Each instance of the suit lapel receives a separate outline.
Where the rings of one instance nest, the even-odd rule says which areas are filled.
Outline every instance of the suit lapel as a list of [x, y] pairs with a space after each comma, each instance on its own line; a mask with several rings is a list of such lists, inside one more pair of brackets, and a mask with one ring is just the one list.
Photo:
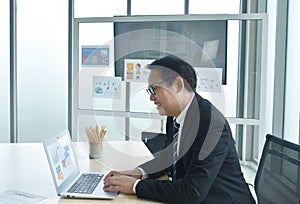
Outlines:
[[199, 127], [200, 119], [200, 114], [199, 105], [197, 99], [197, 94], [195, 94], [195, 96], [192, 101], [188, 110], [187, 109], [186, 117], [185, 117], [181, 132], [179, 154], [179, 158], [181, 158], [185, 155], [192, 145], [197, 135]]

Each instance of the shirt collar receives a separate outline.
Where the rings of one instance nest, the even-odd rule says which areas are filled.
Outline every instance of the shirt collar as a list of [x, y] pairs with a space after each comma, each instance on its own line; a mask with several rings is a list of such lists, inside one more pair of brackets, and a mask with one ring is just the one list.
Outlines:
[[195, 96], [194, 92], [193, 95], [188, 103], [178, 116], [176, 119], [176, 122], [180, 124], [181, 126], [184, 121], [187, 111], [189, 108], [192, 101]]

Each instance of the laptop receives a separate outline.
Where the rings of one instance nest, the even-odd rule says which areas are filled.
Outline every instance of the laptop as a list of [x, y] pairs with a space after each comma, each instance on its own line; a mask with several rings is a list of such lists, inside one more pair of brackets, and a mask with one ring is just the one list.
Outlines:
[[54, 182], [56, 190], [58, 196], [64, 197], [75, 198], [105, 199], [113, 199], [117, 196], [117, 192], [105, 192], [103, 189], [103, 179], [106, 173], [98, 172], [80, 172], [74, 153], [70, 136], [69, 131], [66, 130], [50, 138], [43, 142], [43, 143], [50, 169]]

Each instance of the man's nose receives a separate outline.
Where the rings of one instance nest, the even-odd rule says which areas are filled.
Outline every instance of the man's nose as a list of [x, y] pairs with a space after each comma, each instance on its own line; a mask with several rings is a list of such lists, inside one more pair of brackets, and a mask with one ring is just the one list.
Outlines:
[[153, 101], [155, 100], [155, 95], [151, 94], [150, 96], [150, 100]]

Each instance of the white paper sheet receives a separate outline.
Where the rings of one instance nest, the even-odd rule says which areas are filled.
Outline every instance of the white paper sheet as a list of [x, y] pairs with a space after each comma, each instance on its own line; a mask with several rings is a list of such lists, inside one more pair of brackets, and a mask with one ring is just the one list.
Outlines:
[[210, 92], [221, 92], [222, 78], [222, 69], [220, 68], [195, 68], [195, 69], [197, 73], [197, 91]]
[[28, 193], [14, 190], [7, 190], [7, 191], [0, 193], [0, 204], [33, 204], [45, 199], [46, 199], [46, 197]]

